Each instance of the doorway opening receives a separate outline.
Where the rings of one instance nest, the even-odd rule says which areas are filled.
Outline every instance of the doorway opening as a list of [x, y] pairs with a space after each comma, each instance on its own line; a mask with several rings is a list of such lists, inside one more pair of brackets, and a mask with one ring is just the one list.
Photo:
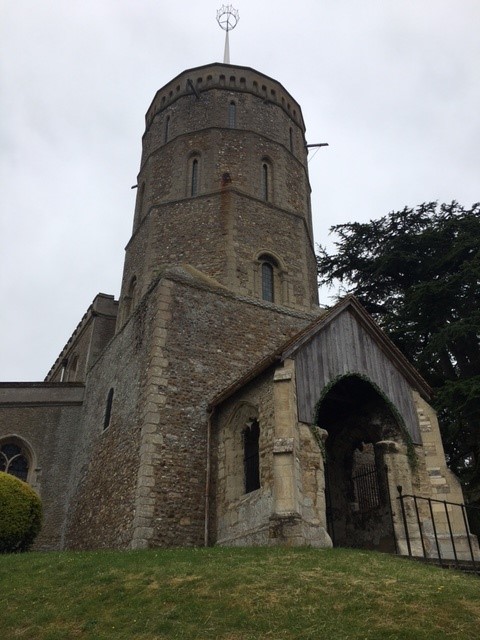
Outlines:
[[325, 447], [326, 461], [325, 470], [326, 511], [328, 532], [335, 546], [371, 549], [395, 553], [395, 542], [386, 465], [383, 456], [383, 447], [378, 447], [377, 443], [387, 440], [402, 442], [402, 432], [394, 411], [388, 402], [368, 380], [355, 375], [348, 375], [339, 379], [327, 392], [318, 405], [316, 424], [328, 432]]

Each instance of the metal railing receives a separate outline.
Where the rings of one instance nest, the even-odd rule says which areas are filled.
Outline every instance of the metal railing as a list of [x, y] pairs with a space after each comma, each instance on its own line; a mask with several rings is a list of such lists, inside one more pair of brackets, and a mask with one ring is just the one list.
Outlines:
[[[474, 569], [477, 570], [479, 561], [477, 542], [469, 527], [468, 512], [476, 512], [480, 517], [480, 506], [475, 506], [424, 497], [415, 495], [403, 494], [401, 485], [396, 487], [398, 491], [406, 543], [409, 556], [437, 559], [440, 565], [453, 561], [457, 566], [462, 562], [471, 562]], [[414, 542], [418, 542], [418, 537], [420, 540], [422, 554], [413, 553], [412, 546]], [[454, 509], [460, 510], [461, 518], [456, 518], [456, 524], [452, 525], [452, 519]], [[431, 534], [426, 533], [426, 521], [431, 525]], [[427, 516], [421, 514], [420, 511], [427, 506]], [[407, 516], [407, 509], [415, 514], [413, 518]], [[467, 542], [464, 549], [460, 549], [462, 539]], [[426, 549], [434, 541], [434, 549]], [[443, 509], [434, 508], [434, 505], [442, 505]], [[440, 516], [444, 516], [444, 521], [439, 523]], [[412, 530], [418, 528], [418, 536]], [[474, 547], [477, 551], [477, 556], [474, 551]], [[462, 526], [458, 527], [459, 521]]]

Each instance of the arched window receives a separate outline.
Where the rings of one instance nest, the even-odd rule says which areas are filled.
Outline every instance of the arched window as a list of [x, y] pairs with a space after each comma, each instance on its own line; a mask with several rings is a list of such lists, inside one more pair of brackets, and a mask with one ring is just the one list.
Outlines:
[[235, 128], [236, 126], [236, 105], [234, 101], [231, 101], [229, 105], [228, 116], [228, 123], [230, 128]]
[[273, 265], [269, 262], [263, 262], [261, 266], [262, 295], [262, 299], [269, 302], [274, 302], [274, 269]]
[[252, 420], [247, 426], [243, 433], [244, 457], [244, 470], [245, 494], [260, 488], [259, 445], [260, 428], [257, 420]]
[[112, 408], [114, 394], [114, 390], [112, 387], [109, 391], [107, 398], [106, 406], [103, 429], [106, 430], [109, 425], [111, 420]]
[[193, 158], [191, 165], [191, 169], [190, 192], [190, 196], [193, 197], [198, 194], [198, 181], [199, 165], [198, 158]]
[[29, 466], [29, 460], [25, 450], [18, 442], [3, 442], [0, 447], [0, 470], [15, 476], [25, 482], [27, 481]]
[[269, 168], [268, 163], [264, 161], [262, 164], [262, 197], [264, 201], [269, 201], [270, 178], [269, 173]]
[[268, 302], [274, 302], [282, 305], [285, 301], [283, 295], [283, 285], [285, 272], [278, 259], [269, 253], [260, 252], [255, 259], [254, 266], [255, 295], [261, 299]]

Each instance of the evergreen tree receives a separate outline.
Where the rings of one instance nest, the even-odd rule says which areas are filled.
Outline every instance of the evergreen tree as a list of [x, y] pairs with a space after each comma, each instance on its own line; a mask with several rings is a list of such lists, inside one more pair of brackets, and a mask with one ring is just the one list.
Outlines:
[[408, 207], [367, 223], [350, 223], [333, 226], [331, 230], [337, 234], [336, 253], [330, 254], [321, 246], [317, 257], [319, 284], [340, 284], [342, 293], [354, 293], [391, 338], [435, 390], [434, 405], [439, 415], [446, 453], [450, 466], [460, 476], [470, 500], [480, 500], [480, 203], [466, 209], [455, 202], [440, 205], [432, 202], [423, 204], [414, 209]]

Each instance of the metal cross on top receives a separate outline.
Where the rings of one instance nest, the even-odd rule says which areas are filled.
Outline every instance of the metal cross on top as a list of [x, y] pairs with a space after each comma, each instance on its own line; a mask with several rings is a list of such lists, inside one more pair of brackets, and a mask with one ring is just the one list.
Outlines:
[[232, 5], [223, 5], [217, 12], [217, 21], [221, 28], [225, 30], [226, 34], [224, 56], [224, 64], [230, 64], [229, 39], [229, 31], [235, 28], [240, 18], [239, 13]]

